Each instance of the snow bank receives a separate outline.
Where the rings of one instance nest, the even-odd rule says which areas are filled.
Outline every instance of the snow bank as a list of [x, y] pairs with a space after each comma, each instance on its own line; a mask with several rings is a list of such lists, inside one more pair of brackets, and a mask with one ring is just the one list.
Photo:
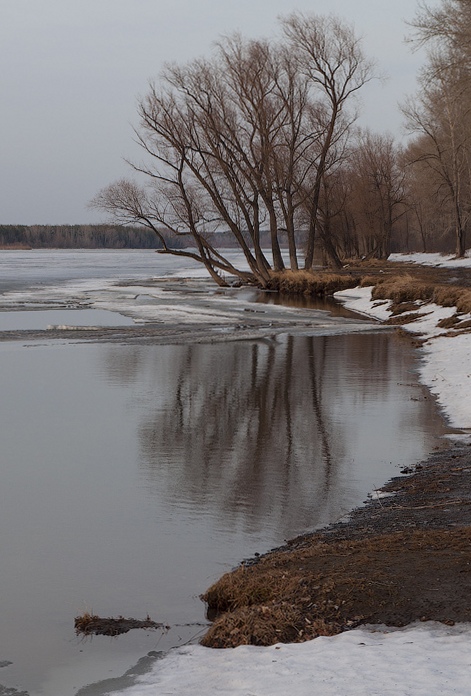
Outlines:
[[267, 648], [245, 646], [230, 650], [212, 650], [197, 646], [176, 649], [165, 658], [156, 662], [151, 673], [141, 677], [135, 685], [119, 693], [128, 696], [155, 696], [159, 695], [192, 696], [203, 694], [207, 696], [284, 696], [311, 696], [316, 693], [325, 696], [440, 696], [452, 694], [468, 696], [470, 690], [471, 664], [469, 648], [471, 640], [471, 624], [465, 624], [449, 627], [434, 623], [424, 623], [401, 629], [357, 629], [331, 638], [323, 637], [302, 644], [278, 645]]
[[453, 268], [471, 268], [471, 249], [467, 251], [465, 258], [458, 259], [453, 255], [444, 255], [437, 253], [423, 253], [401, 254], [391, 254], [388, 261], [414, 263], [424, 265], [439, 266]]

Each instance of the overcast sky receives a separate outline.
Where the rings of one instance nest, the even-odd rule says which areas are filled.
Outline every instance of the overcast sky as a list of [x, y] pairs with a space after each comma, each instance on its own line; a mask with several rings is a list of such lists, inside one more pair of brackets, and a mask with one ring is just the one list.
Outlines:
[[408, 31], [405, 21], [415, 16], [415, 0], [292, 0], [196, 0], [0, 0], [0, 81], [1, 107], [0, 152], [0, 224], [52, 224], [98, 222], [106, 220], [98, 213], [87, 209], [87, 203], [102, 187], [130, 173], [122, 157], [132, 157], [135, 152], [131, 124], [136, 124], [136, 100], [146, 92], [149, 79], [156, 78], [166, 60], [180, 62], [209, 53], [213, 42], [221, 35], [237, 30], [250, 37], [272, 36], [277, 33], [277, 17], [298, 10], [323, 14], [333, 12], [349, 20], [364, 39], [364, 48], [369, 56], [376, 58], [379, 70], [389, 76], [388, 82], [371, 84], [364, 90], [362, 123], [379, 132], [389, 131], [402, 138], [401, 117], [397, 105], [404, 95], [415, 91], [415, 79], [424, 55], [413, 54], [403, 40]]

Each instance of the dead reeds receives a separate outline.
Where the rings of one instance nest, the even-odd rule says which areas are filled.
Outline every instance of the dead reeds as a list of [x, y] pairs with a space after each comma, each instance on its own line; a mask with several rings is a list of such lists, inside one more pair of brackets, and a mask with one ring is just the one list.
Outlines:
[[363, 277], [360, 281], [361, 287], [373, 286], [372, 291], [372, 299], [376, 301], [391, 300], [390, 310], [392, 314], [392, 318], [389, 323], [407, 323], [420, 316], [409, 314], [407, 319], [402, 320], [393, 318], [401, 314], [415, 312], [425, 304], [433, 303], [443, 307], [456, 307], [457, 315], [453, 318], [448, 319], [439, 324], [445, 328], [453, 328], [460, 322], [459, 315], [471, 313], [471, 290], [467, 287], [450, 284], [437, 284], [422, 281], [409, 274], [402, 274], [382, 277], [369, 274]]
[[286, 270], [281, 272], [274, 272], [271, 276], [269, 288], [283, 294], [311, 295], [312, 296], [329, 296], [338, 291], [354, 287], [358, 284], [358, 279], [349, 274], [338, 274], [326, 272], [320, 272], [316, 273], [302, 270], [296, 271]]
[[424, 302], [431, 302], [433, 297], [435, 286], [431, 284], [426, 284], [419, 281], [408, 275], [400, 275], [386, 278], [377, 282], [372, 291], [372, 299], [377, 300], [390, 299], [395, 304], [415, 302], [419, 301]]
[[89, 611], [85, 611], [80, 615], [74, 618], [74, 625], [76, 634], [85, 636], [98, 635], [115, 636], [126, 633], [133, 629], [167, 629], [162, 624], [155, 622], [148, 616], [143, 620], [141, 620], [120, 616], [116, 618], [112, 617], [101, 617]]
[[366, 539], [323, 542], [316, 537], [307, 546], [270, 553], [253, 566], [243, 566], [225, 575], [202, 596], [210, 610], [220, 614], [202, 641], [205, 646], [222, 648], [245, 644], [270, 645], [279, 642], [299, 642], [321, 635], [332, 635], [362, 623], [386, 623], [390, 625], [401, 625], [423, 617], [425, 605], [430, 619], [444, 621], [450, 618], [446, 603], [429, 606], [427, 602], [431, 577], [446, 595], [448, 582], [468, 568], [470, 561], [471, 528], [461, 528], [454, 530], [419, 530], [382, 534]]

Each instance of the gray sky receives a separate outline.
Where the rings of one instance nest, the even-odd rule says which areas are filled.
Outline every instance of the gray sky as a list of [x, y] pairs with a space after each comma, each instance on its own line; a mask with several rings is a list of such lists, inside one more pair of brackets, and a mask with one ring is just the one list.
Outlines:
[[360, 122], [379, 132], [389, 131], [402, 138], [402, 123], [397, 103], [415, 89], [415, 77], [424, 55], [413, 54], [403, 41], [408, 29], [403, 20], [410, 20], [415, 12], [414, 0], [295, 0], [291, 3], [283, 0], [180, 0], [0, 0], [0, 83], [1, 105], [0, 156], [0, 224], [49, 224], [101, 222], [105, 217], [87, 208], [87, 203], [102, 187], [130, 173], [122, 157], [132, 158], [136, 151], [130, 124], [136, 124], [136, 99], [146, 92], [149, 79], [157, 77], [165, 61], [181, 62], [210, 53], [212, 43], [220, 36], [238, 30], [249, 37], [270, 36], [277, 32], [277, 17], [297, 10], [322, 14], [333, 12], [354, 23], [357, 33], [363, 35], [365, 52], [376, 60], [379, 70], [390, 77], [384, 85], [378, 82], [368, 85], [363, 94], [363, 114]]

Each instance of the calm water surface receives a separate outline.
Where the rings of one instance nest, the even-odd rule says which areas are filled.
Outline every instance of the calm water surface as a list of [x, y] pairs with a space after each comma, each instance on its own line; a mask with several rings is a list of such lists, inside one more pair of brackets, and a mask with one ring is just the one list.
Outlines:
[[[195, 636], [200, 628], [175, 625], [205, 621], [198, 594], [240, 559], [268, 549], [301, 532], [340, 518], [404, 465], [420, 460], [434, 447], [442, 426], [433, 402], [416, 383], [413, 357], [408, 345], [390, 333], [366, 333], [188, 346], [32, 345], [0, 343], [1, 415], [0, 590], [1, 594], [0, 659], [0, 683], [35, 696], [91, 696], [126, 683], [113, 681], [147, 653], [164, 649]], [[116, 639], [98, 638], [83, 643], [74, 636], [73, 617], [86, 608], [103, 616], [151, 617], [174, 627], [166, 636], [136, 631]]]

